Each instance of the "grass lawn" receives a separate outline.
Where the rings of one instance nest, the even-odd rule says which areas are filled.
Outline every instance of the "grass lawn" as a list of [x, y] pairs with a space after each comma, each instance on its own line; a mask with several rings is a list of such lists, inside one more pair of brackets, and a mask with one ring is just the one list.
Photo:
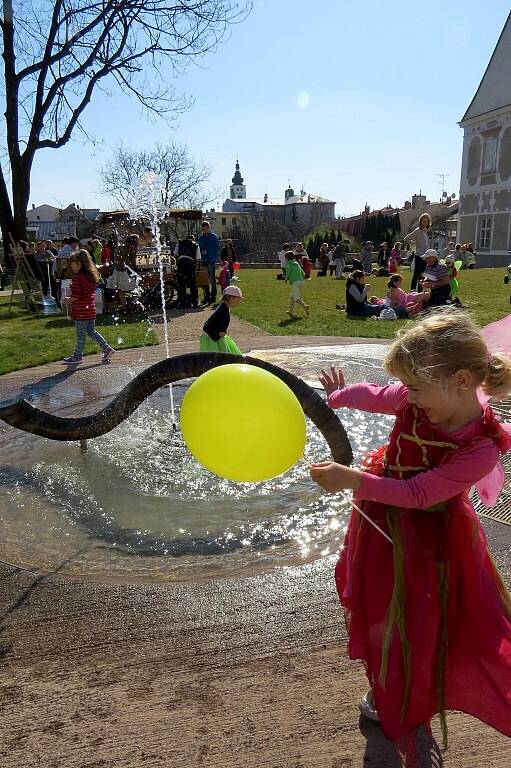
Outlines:
[[[29, 313], [24, 309], [23, 296], [16, 295], [11, 316], [7, 314], [9, 298], [0, 296], [0, 374], [35, 366], [61, 359], [74, 351], [75, 339], [74, 323], [63, 315], [45, 316], [39, 313]], [[124, 349], [158, 344], [157, 334], [147, 320], [132, 316], [102, 315], [97, 318], [96, 325], [100, 332], [115, 349]], [[88, 340], [85, 351], [86, 355], [98, 352], [98, 347]]]
[[[329, 277], [317, 278], [314, 270], [312, 280], [305, 282], [302, 295], [311, 308], [310, 317], [289, 318], [286, 313], [289, 307], [290, 286], [276, 279], [277, 269], [242, 270], [238, 273], [241, 287], [246, 299], [235, 312], [239, 317], [275, 335], [304, 335], [379, 338], [392, 338], [399, 327], [409, 321], [395, 321], [349, 320], [344, 312], [335, 309], [335, 304], [345, 302], [345, 281], [338, 281]], [[74, 323], [61, 315], [47, 316], [25, 312], [22, 296], [15, 296], [16, 303], [11, 316], [7, 315], [8, 297], [0, 297], [0, 374], [59, 360], [73, 352], [75, 340]], [[461, 301], [481, 326], [507, 315], [511, 310], [509, 301], [510, 289], [502, 282], [506, 269], [463, 270], [459, 276]], [[105, 315], [97, 317], [97, 327], [114, 348], [123, 349], [158, 344], [156, 332], [144, 317]], [[370, 277], [370, 295], [385, 296], [387, 278]], [[87, 341], [85, 355], [98, 352], [97, 346]], [[410, 286], [409, 269], [403, 268], [405, 290]]]
[[[238, 284], [246, 297], [234, 314], [275, 335], [318, 335], [375, 338], [393, 338], [398, 328], [410, 321], [392, 321], [354, 320], [348, 319], [345, 313], [335, 309], [335, 303], [345, 303], [345, 282], [328, 277], [317, 278], [314, 270], [312, 278], [305, 282], [302, 294], [304, 299], [310, 306], [310, 317], [288, 318], [290, 286], [276, 279], [277, 270], [262, 269], [246, 270], [241, 269], [238, 273], [240, 279]], [[470, 312], [480, 327], [511, 313], [510, 286], [504, 284], [503, 280], [506, 270], [502, 268], [488, 269], [464, 270], [458, 275], [460, 288], [458, 296], [463, 304]], [[369, 295], [385, 296], [388, 278], [371, 277], [366, 280], [370, 284]], [[403, 267], [403, 289], [410, 290], [410, 270]], [[297, 308], [295, 313], [303, 315], [301, 308]]]

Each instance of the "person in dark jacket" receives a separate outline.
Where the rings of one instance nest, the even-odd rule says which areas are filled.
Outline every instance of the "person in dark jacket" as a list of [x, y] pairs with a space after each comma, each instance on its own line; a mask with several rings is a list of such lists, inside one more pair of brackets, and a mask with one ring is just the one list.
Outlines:
[[237, 262], [237, 256], [234, 244], [232, 239], [227, 239], [221, 250], [220, 255], [220, 261], [228, 261], [228, 269], [230, 278], [232, 279], [234, 275], [234, 263]]
[[242, 291], [236, 286], [228, 286], [225, 290], [222, 297], [222, 301], [218, 307], [211, 315], [203, 326], [203, 332], [200, 338], [199, 346], [200, 352], [220, 352], [236, 354], [241, 354], [239, 349], [231, 337], [226, 334], [230, 323], [230, 309], [238, 306], [243, 298]]
[[209, 223], [205, 221], [201, 224], [202, 233], [199, 237], [199, 244], [201, 251], [201, 257], [202, 263], [208, 268], [209, 285], [205, 294], [205, 299], [208, 304], [215, 304], [217, 292], [216, 273], [216, 266], [220, 249], [219, 240], [216, 234], [211, 231]]
[[388, 263], [388, 259], [390, 255], [390, 251], [388, 247], [388, 241], [383, 241], [380, 246], [378, 258], [378, 266], [382, 268], [387, 269]]
[[384, 305], [376, 305], [370, 304], [367, 300], [367, 290], [369, 285], [365, 283], [365, 273], [361, 270], [356, 270], [349, 275], [346, 285], [346, 313], [351, 316], [356, 317], [365, 317], [378, 316], [384, 307]]
[[196, 281], [198, 244], [192, 235], [188, 235], [184, 240], [179, 240], [178, 247], [177, 270], [176, 276], [178, 296], [178, 308], [184, 309], [192, 306], [197, 309], [198, 303], [198, 291]]
[[[188, 308], [191, 304], [194, 308], [198, 308], [198, 292], [196, 284], [196, 260], [191, 256], [184, 253], [178, 256], [177, 263], [177, 276], [178, 308], [184, 309]], [[189, 290], [189, 296], [186, 294]]]

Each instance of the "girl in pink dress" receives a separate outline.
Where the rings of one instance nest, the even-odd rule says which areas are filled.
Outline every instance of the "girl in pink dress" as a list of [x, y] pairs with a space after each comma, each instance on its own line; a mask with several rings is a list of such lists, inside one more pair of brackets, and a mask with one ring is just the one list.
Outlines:
[[393, 274], [387, 285], [388, 289], [387, 293], [388, 305], [399, 312], [405, 312], [405, 317], [413, 317], [422, 311], [429, 298], [429, 293], [425, 292], [419, 293], [414, 292], [406, 293], [402, 288], [403, 279], [401, 274]]
[[227, 260], [223, 260], [219, 262], [220, 272], [218, 277], [218, 281], [220, 285], [222, 294], [230, 283], [229, 264]]
[[396, 242], [390, 254], [388, 262], [388, 269], [391, 275], [399, 272], [399, 267], [401, 258], [400, 255], [400, 243]]
[[330, 407], [349, 407], [397, 416], [387, 445], [366, 457], [361, 471], [330, 462], [312, 465], [311, 477], [330, 493], [352, 488], [356, 504], [335, 571], [337, 590], [347, 618], [349, 657], [363, 661], [371, 688], [359, 705], [364, 716], [380, 721], [383, 733], [398, 742], [412, 735], [415, 728], [439, 713], [446, 746], [447, 736], [445, 713], [448, 709], [462, 710], [511, 737], [511, 600], [489, 552], [486, 537], [467, 493], [474, 484], [486, 503], [493, 504], [502, 486], [501, 455], [511, 448], [511, 425], [502, 425], [486, 402], [489, 396], [502, 397], [511, 392], [511, 360], [490, 353], [483, 338], [470, 319], [461, 312], [442, 308], [400, 333], [386, 356], [385, 369], [402, 382], [380, 387], [368, 383], [345, 386], [342, 371], [321, 372]]

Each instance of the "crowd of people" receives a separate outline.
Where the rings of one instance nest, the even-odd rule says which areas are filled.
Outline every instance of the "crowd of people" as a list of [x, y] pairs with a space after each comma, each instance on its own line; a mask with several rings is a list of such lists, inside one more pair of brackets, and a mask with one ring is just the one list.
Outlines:
[[[303, 243], [284, 243], [278, 255], [282, 270], [278, 277], [291, 287], [288, 317], [295, 319], [299, 310], [309, 317], [310, 307], [301, 295], [306, 280], [311, 280], [315, 268], [317, 276], [346, 281], [344, 303], [335, 305], [352, 318], [404, 319], [414, 317], [425, 309], [458, 302], [458, 269], [475, 267], [475, 255], [472, 245], [449, 242], [441, 254], [430, 247], [431, 217], [422, 213], [416, 229], [397, 242], [382, 242], [377, 249], [370, 240], [365, 243], [359, 255], [348, 257], [349, 241], [342, 239], [334, 245], [323, 243], [313, 264]], [[146, 227], [141, 235], [130, 234], [120, 246], [115, 237], [106, 239], [92, 238], [82, 245], [76, 237], [65, 238], [58, 250], [49, 239], [31, 244], [20, 240], [17, 251], [22, 252], [35, 275], [41, 282], [43, 292], [51, 294], [62, 308], [71, 308], [71, 318], [77, 322], [77, 345], [74, 353], [65, 362], [80, 362], [86, 333], [100, 344], [108, 360], [112, 352], [93, 327], [92, 306], [96, 315], [97, 288], [107, 309], [111, 308], [114, 293], [121, 309], [126, 306], [126, 296], [138, 286], [137, 259], [144, 251], [154, 250], [154, 237], [150, 227]], [[205, 351], [237, 351], [236, 345], [227, 335], [231, 307], [237, 306], [243, 297], [240, 290], [231, 283], [237, 279], [235, 272], [239, 265], [233, 240], [221, 241], [204, 220], [198, 240], [191, 235], [174, 243], [166, 257], [166, 272], [170, 272], [177, 289], [177, 307], [184, 310], [199, 308], [199, 287], [203, 290], [202, 306], [212, 306], [216, 311], [205, 324], [199, 347]], [[384, 296], [369, 295], [368, 275], [389, 278]], [[411, 268], [411, 288], [406, 291], [401, 270], [405, 263]], [[88, 288], [82, 297], [77, 286]], [[84, 301], [89, 314], [82, 317]], [[222, 300], [217, 304], [218, 288]]]
[[[476, 258], [472, 244], [449, 243], [440, 255], [430, 247], [431, 217], [426, 212], [420, 216], [417, 228], [397, 242], [383, 241], [377, 248], [372, 241], [365, 242], [358, 257], [351, 256], [347, 266], [349, 240], [342, 239], [334, 245], [322, 243], [317, 260], [312, 262], [303, 243], [284, 243], [278, 255], [282, 271], [279, 277], [291, 285], [289, 315], [294, 318], [299, 308], [308, 316], [310, 308], [302, 296], [303, 283], [312, 277], [315, 268], [317, 276], [346, 280], [346, 295], [344, 303], [337, 305], [353, 317], [380, 317], [384, 310], [391, 309], [396, 317], [412, 317], [424, 308], [457, 301], [457, 275], [460, 268], [474, 268]], [[197, 308], [199, 304], [199, 287], [203, 290], [202, 304], [216, 306], [218, 290], [223, 293], [236, 278], [235, 269], [239, 266], [235, 246], [231, 239], [221, 241], [204, 220], [197, 242], [192, 235], [175, 242], [167, 259], [166, 270], [172, 273], [177, 287], [177, 304], [180, 309]], [[146, 227], [142, 235], [130, 234], [121, 246], [114, 237], [106, 239], [92, 238], [82, 244], [97, 269], [107, 308], [111, 307], [114, 293], [121, 309], [126, 306], [126, 295], [137, 286], [137, 252], [155, 247], [151, 227]], [[60, 249], [56, 249], [50, 239], [32, 244], [21, 240], [18, 244], [45, 293], [50, 293], [61, 307], [71, 285], [72, 275], [70, 258], [81, 246], [77, 237], [63, 239]], [[369, 275], [389, 277], [386, 294], [380, 297], [368, 295], [369, 284], [366, 280]], [[410, 291], [404, 291], [401, 270], [404, 263], [411, 268]], [[393, 317], [392, 313], [385, 313], [383, 317]]]
[[[73, 236], [64, 238], [58, 249], [50, 239], [36, 242], [18, 241], [14, 254], [18, 260], [23, 256], [35, 280], [40, 283], [44, 295], [51, 295], [61, 307], [66, 305], [62, 300], [70, 290], [73, 275], [70, 258], [80, 249], [87, 251], [98, 272], [99, 283], [107, 309], [111, 309], [115, 301], [120, 310], [126, 309], [126, 294], [134, 291], [141, 281], [140, 270], [137, 259], [140, 254], [156, 251], [154, 237], [150, 227], [146, 227], [142, 235], [130, 234], [120, 244], [116, 235], [104, 239], [92, 238], [84, 242]], [[217, 284], [222, 292], [236, 278], [237, 256], [233, 241], [229, 239], [221, 244], [216, 234], [210, 231], [209, 222], [203, 222], [198, 242], [190, 235], [182, 240], [172, 242], [161, 259], [165, 264], [165, 280], [170, 274], [177, 290], [178, 308], [193, 308], [199, 305], [198, 288], [202, 286], [204, 293], [202, 304], [216, 304]]]
[[[301, 306], [308, 317], [310, 307], [302, 298], [301, 293], [304, 282], [312, 277], [313, 266], [317, 271], [317, 277], [324, 277], [328, 274], [338, 280], [346, 280], [346, 301], [335, 306], [346, 311], [349, 317], [379, 317], [383, 319], [412, 318], [424, 309], [452, 303], [459, 305], [457, 275], [461, 268], [471, 269], [475, 267], [476, 257], [472, 244], [456, 244], [450, 241], [441, 253], [430, 247], [431, 217], [427, 214], [421, 214], [417, 227], [400, 241], [392, 243], [383, 241], [377, 250], [371, 240], [364, 243], [359, 257], [350, 256], [350, 264], [346, 265], [349, 241], [342, 240], [336, 245], [322, 244], [316, 262], [312, 264], [302, 242], [292, 245], [284, 243], [278, 255], [282, 270], [280, 277], [291, 284], [291, 305], [288, 314], [295, 318], [295, 306]], [[368, 295], [369, 284], [365, 279], [370, 275], [389, 278], [385, 295], [381, 297]], [[410, 291], [403, 289], [403, 276], [400, 271], [405, 264], [410, 267], [411, 277]]]

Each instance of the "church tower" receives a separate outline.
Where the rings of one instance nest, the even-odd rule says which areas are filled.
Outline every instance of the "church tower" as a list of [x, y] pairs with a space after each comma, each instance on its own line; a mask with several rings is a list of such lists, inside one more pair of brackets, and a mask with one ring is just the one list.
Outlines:
[[234, 200], [235, 199], [246, 199], [246, 187], [243, 183], [243, 179], [240, 172], [240, 168], [238, 158], [237, 158], [234, 175], [232, 179], [232, 184], [230, 188], [230, 198]]

